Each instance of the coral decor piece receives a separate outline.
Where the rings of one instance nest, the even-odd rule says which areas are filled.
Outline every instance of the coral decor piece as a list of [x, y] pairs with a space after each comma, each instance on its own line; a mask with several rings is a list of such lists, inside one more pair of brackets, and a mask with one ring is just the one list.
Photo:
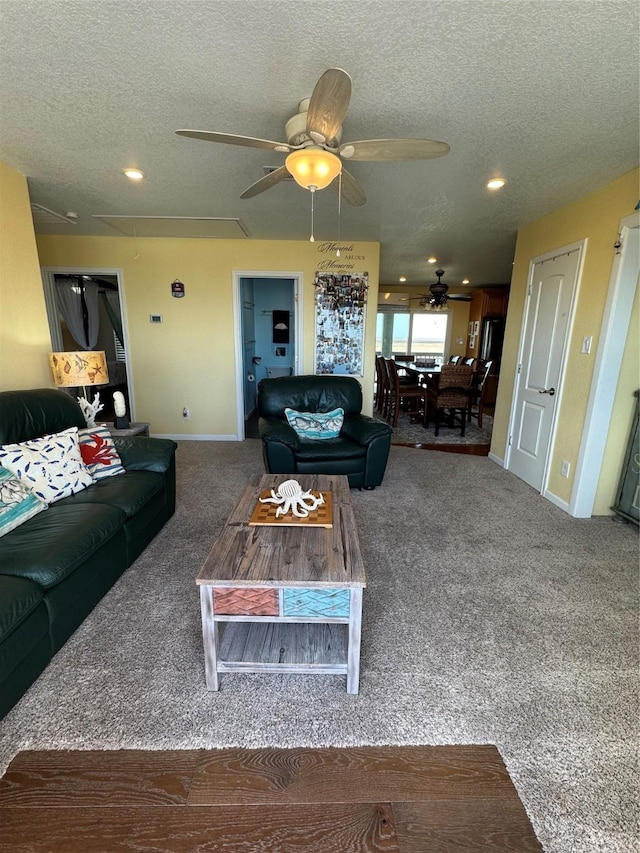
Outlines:
[[99, 394], [97, 392], [92, 404], [85, 397], [78, 397], [77, 399], [86, 421], [88, 427], [95, 427], [96, 425], [95, 419], [98, 412], [104, 408], [104, 405], [100, 403]]
[[287, 480], [280, 485], [276, 492], [272, 489], [270, 498], [260, 498], [260, 503], [274, 503], [279, 505], [276, 511], [277, 518], [290, 512], [300, 518], [304, 518], [324, 502], [324, 498], [321, 493], [317, 498], [309, 491], [304, 492], [298, 480]]

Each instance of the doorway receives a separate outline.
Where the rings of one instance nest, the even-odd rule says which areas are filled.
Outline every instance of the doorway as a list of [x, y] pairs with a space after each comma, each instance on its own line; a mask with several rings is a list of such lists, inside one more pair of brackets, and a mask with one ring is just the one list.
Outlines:
[[561, 399], [567, 347], [575, 308], [575, 298], [584, 255], [584, 241], [530, 261], [531, 265], [518, 364], [518, 377], [514, 391], [507, 458], [505, 467], [541, 493], [545, 490], [559, 404]]
[[234, 329], [236, 361], [237, 415], [237, 438], [242, 441], [245, 437], [257, 438], [256, 394], [258, 384], [263, 378], [298, 374], [299, 360], [302, 351], [301, 296], [302, 272], [235, 271], [233, 284], [234, 308]]
[[[127, 327], [125, 313], [121, 271], [117, 269], [43, 267], [41, 271], [52, 347], [52, 351], [73, 351], [86, 349], [89, 342], [96, 340], [89, 348], [105, 351], [110, 382], [104, 386], [96, 386], [103, 407], [100, 411], [100, 419], [114, 420], [113, 401], [113, 392], [120, 391], [124, 394], [129, 416], [134, 421], [132, 386], [128, 355], [129, 351]], [[96, 308], [91, 331], [85, 317], [84, 330], [74, 335], [71, 324], [65, 316], [64, 297], [59, 291], [67, 289], [80, 292], [84, 287], [91, 288]], [[92, 337], [78, 341], [83, 334]]]

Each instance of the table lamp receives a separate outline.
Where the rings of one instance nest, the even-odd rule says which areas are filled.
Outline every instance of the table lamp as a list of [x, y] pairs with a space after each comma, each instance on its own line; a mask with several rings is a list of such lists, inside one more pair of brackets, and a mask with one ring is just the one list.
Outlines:
[[50, 353], [49, 357], [54, 383], [59, 387], [83, 387], [83, 399], [78, 398], [88, 426], [95, 426], [95, 416], [101, 407], [98, 393], [91, 404], [87, 395], [87, 387], [107, 384], [109, 380], [105, 351], [80, 351], [76, 352], [56, 352]]

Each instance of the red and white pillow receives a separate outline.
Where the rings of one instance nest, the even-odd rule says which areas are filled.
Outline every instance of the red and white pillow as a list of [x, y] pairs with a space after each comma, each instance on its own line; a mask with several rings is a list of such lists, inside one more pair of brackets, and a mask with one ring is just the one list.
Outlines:
[[78, 432], [80, 451], [84, 463], [95, 480], [101, 479], [124, 473], [125, 471], [109, 430], [103, 426], [82, 428]]

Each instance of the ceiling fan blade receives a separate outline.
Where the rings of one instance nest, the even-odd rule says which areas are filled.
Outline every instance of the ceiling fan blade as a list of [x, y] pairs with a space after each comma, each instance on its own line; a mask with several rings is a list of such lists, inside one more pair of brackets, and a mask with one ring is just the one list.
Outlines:
[[244, 199], [253, 197], [267, 190], [291, 176], [285, 166], [281, 166], [260, 179], [250, 186], [241, 194], [240, 198]]
[[338, 68], [331, 68], [324, 72], [316, 84], [310, 99], [307, 117], [307, 130], [312, 139], [319, 144], [331, 143], [342, 124], [347, 112], [351, 95], [351, 78], [346, 72]]
[[341, 145], [338, 152], [341, 156], [349, 160], [370, 161], [395, 161], [429, 159], [444, 156], [449, 152], [450, 146], [446, 143], [434, 140], [422, 139], [400, 138], [396, 139], [375, 139], [352, 142]]
[[[341, 191], [343, 199], [352, 206], [361, 206], [365, 204], [367, 199], [363, 188], [353, 175], [343, 168], [341, 171], [342, 181]], [[330, 185], [336, 192], [340, 192], [340, 175], [338, 175]]]
[[286, 143], [267, 140], [251, 137], [215, 132], [184, 129], [180, 129], [175, 131], [177, 135], [214, 142], [240, 146], [288, 152], [294, 149]]
[[448, 294], [447, 296], [449, 300], [453, 300], [469, 302], [473, 300], [471, 298], [470, 296], [460, 295], [454, 295]]

